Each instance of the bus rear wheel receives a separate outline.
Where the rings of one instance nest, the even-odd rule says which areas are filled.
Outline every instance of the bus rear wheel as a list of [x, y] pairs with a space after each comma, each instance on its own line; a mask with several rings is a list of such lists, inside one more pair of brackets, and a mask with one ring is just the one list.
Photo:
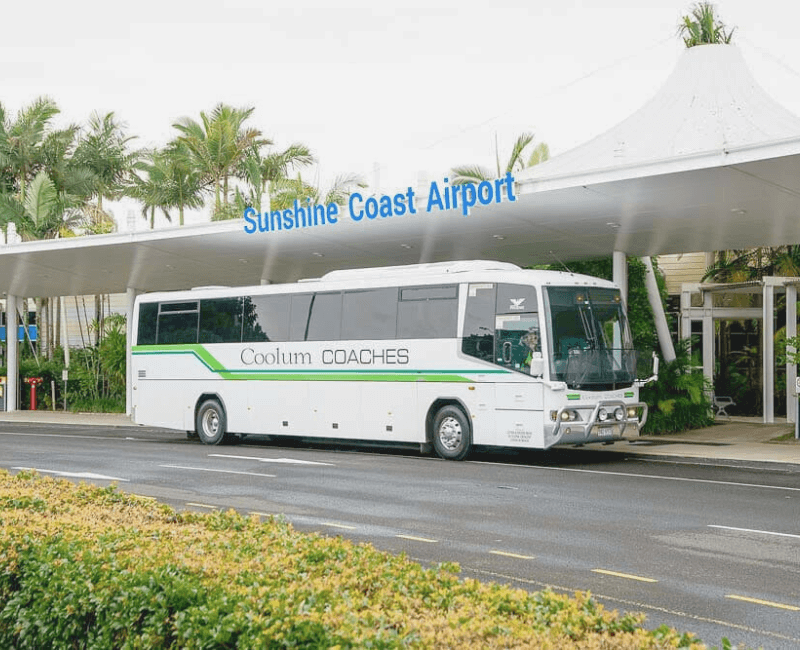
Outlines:
[[436, 414], [433, 424], [433, 443], [435, 451], [441, 458], [449, 460], [462, 460], [469, 454], [471, 447], [471, 433], [468, 419], [460, 407], [452, 405], [448, 405], [441, 408]]
[[225, 413], [219, 401], [215, 399], [208, 399], [202, 403], [197, 412], [195, 421], [197, 434], [202, 443], [209, 445], [218, 445], [225, 441], [226, 437], [226, 418]]

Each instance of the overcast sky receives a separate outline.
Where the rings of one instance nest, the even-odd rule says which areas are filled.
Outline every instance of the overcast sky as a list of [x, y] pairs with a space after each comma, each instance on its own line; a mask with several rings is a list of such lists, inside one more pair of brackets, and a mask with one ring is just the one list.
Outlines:
[[[675, 66], [684, 46], [676, 34], [679, 20], [692, 4], [681, 0], [532, 0], [522, 3], [463, 0], [455, 3], [258, 1], [244, 0], [140, 1], [129, 3], [88, 0], [4, 4], [0, 60], [0, 101], [12, 113], [42, 95], [51, 96], [62, 109], [62, 121], [85, 122], [92, 111], [114, 111], [137, 139], [137, 146], [160, 146], [176, 134], [170, 125], [183, 116], [196, 117], [219, 102], [256, 108], [251, 123], [282, 148], [296, 141], [310, 146], [320, 163], [303, 177], [326, 187], [338, 173], [358, 173], [383, 192], [400, 191], [424, 178], [440, 180], [452, 165], [472, 163], [494, 166], [495, 139], [504, 160], [517, 134], [530, 130], [557, 155], [605, 131], [632, 113], [655, 93]], [[759, 83], [779, 102], [800, 115], [800, 5], [787, 1], [721, 0], [717, 12], [728, 26], [737, 28], [734, 38]]]

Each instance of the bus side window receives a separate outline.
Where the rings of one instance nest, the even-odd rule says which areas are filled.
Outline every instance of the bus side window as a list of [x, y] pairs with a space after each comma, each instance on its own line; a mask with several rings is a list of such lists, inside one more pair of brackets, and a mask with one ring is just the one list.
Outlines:
[[263, 341], [280, 342], [289, 340], [290, 318], [290, 304], [291, 296], [285, 294], [279, 295], [246, 296], [244, 300], [243, 313], [243, 325], [242, 340], [246, 342], [256, 342]]
[[139, 306], [139, 316], [137, 332], [137, 345], [152, 345], [156, 344], [156, 339], [157, 323], [159, 307], [158, 303], [146, 303], [142, 302]]
[[422, 339], [453, 338], [457, 337], [458, 305], [458, 285], [436, 286], [406, 287], [400, 289], [400, 300], [398, 308], [397, 329], [397, 339]]
[[521, 314], [517, 315], [497, 315], [496, 333], [495, 363], [519, 371], [530, 373], [533, 363], [533, 359], [542, 359], [538, 316], [535, 314]]
[[289, 327], [289, 341], [304, 341], [306, 333], [313, 294], [300, 294], [291, 296], [291, 305]]
[[398, 303], [398, 288], [393, 288], [380, 289], [356, 290], [344, 292], [343, 299], [341, 335], [342, 340], [390, 340], [396, 338]]
[[241, 341], [242, 333], [242, 321], [243, 299], [238, 298], [226, 298], [204, 299], [200, 301], [200, 321], [198, 343], [237, 343]]
[[462, 353], [490, 362], [494, 362], [495, 309], [496, 295], [496, 288], [494, 284], [469, 284], [466, 309], [462, 345]]
[[340, 340], [342, 313], [342, 292], [320, 293], [314, 294], [311, 304], [311, 309], [307, 326], [305, 340], [310, 341]]
[[159, 329], [158, 344], [161, 345], [197, 343], [197, 313], [193, 314], [170, 314], [162, 315], [159, 319]]

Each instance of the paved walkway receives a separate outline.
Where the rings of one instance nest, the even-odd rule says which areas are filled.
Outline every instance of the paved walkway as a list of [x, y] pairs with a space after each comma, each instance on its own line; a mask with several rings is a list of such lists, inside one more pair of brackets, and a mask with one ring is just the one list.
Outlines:
[[[759, 418], [732, 418], [719, 421], [711, 427], [678, 434], [668, 434], [657, 436], [646, 436], [632, 441], [620, 442], [608, 446], [592, 445], [586, 448], [643, 455], [669, 456], [690, 458], [800, 464], [800, 440], [794, 440], [794, 425], [784, 422], [768, 425], [761, 423]], [[17, 411], [12, 413], [0, 412], [0, 422], [11, 422], [47, 424], [63, 424], [85, 426], [135, 426], [126, 414], [80, 414], [46, 411]], [[779, 442], [774, 439], [780, 437], [789, 438]]]

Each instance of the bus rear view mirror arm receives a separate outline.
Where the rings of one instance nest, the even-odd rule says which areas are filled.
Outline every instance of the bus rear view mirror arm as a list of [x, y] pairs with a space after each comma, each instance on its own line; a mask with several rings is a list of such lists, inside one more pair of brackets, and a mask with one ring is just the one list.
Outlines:
[[653, 362], [652, 371], [652, 375], [645, 379], [636, 379], [636, 385], [640, 387], [644, 386], [658, 379], [659, 367], [660, 360], [656, 352], [652, 353]]

